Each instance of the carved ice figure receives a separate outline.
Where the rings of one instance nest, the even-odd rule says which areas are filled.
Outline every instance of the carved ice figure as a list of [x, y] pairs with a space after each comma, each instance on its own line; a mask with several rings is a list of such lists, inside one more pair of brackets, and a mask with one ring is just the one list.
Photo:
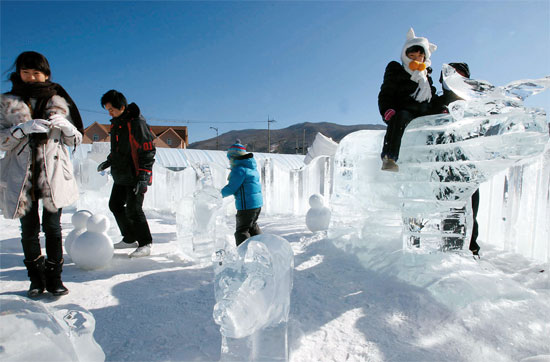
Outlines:
[[222, 207], [223, 203], [222, 196], [219, 190], [213, 186], [213, 181], [209, 165], [205, 164], [194, 167], [200, 180], [200, 188], [190, 197], [186, 197], [181, 200], [176, 211], [176, 230], [179, 244], [184, 254], [189, 257], [201, 263], [210, 263], [212, 255], [216, 249], [216, 233], [217, 217]]
[[0, 339], [1, 343], [0, 354], [0, 359], [4, 361], [105, 361], [105, 355], [101, 348], [94, 339], [95, 320], [90, 312], [77, 305], [68, 305], [61, 307], [50, 307], [43, 303], [12, 295], [0, 295]]
[[288, 361], [287, 327], [293, 278], [294, 258], [292, 249], [285, 239], [275, 235], [261, 234], [249, 238], [236, 249], [226, 252], [219, 249], [215, 263], [215, 290], [216, 304], [213, 311], [214, 321], [219, 324], [222, 337], [221, 359], [225, 361]]
[[105, 216], [100, 214], [96, 214], [89, 217], [86, 222], [87, 230], [75, 239], [71, 247], [71, 257], [75, 263], [79, 268], [91, 270], [101, 268], [107, 265], [113, 257], [114, 251], [113, 243], [111, 239], [106, 233], [109, 227], [109, 219]]
[[329, 208], [324, 205], [324, 199], [322, 195], [318, 194], [312, 194], [309, 199], [310, 209], [306, 214], [306, 225], [311, 232], [323, 231], [328, 229], [330, 222], [331, 212]]
[[[550, 76], [542, 79], [516, 81], [504, 87], [495, 87], [484, 81], [478, 81], [457, 76], [452, 67], [444, 66], [443, 73], [447, 85], [465, 100], [449, 104], [450, 113], [416, 118], [406, 128], [401, 145], [398, 174], [379, 171], [383, 132], [371, 131], [359, 131], [346, 136], [340, 143], [335, 157], [334, 192], [331, 200], [332, 224], [329, 233], [333, 239], [351, 232], [369, 231], [362, 234], [367, 237], [380, 238], [402, 235], [405, 248], [424, 251], [445, 250], [451, 248], [460, 248], [465, 239], [469, 238], [467, 222], [471, 217], [464, 211], [467, 202], [480, 183], [487, 181], [497, 173], [521, 161], [528, 162], [529, 158], [540, 155], [548, 143], [548, 129], [545, 110], [524, 107], [522, 101], [529, 95], [538, 93], [550, 87]], [[453, 220], [450, 228], [443, 222]], [[445, 244], [452, 239], [453, 245]]]

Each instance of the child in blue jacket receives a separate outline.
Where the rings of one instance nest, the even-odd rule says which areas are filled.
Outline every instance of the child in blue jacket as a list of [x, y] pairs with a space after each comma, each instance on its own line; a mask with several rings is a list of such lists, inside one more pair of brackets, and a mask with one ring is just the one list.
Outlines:
[[256, 235], [261, 234], [261, 230], [257, 223], [263, 204], [263, 200], [260, 181], [256, 163], [252, 153], [247, 153], [245, 147], [238, 141], [228, 149], [227, 154], [231, 167], [231, 171], [228, 179], [228, 183], [221, 191], [223, 197], [234, 195], [237, 212], [236, 217], [236, 232], [234, 233], [237, 246], [250, 237]]

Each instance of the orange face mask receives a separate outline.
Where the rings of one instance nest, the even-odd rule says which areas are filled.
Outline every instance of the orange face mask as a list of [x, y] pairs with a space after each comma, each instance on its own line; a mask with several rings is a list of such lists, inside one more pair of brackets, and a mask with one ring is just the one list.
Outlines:
[[422, 71], [426, 69], [426, 67], [425, 63], [421, 63], [413, 60], [409, 64], [409, 68], [414, 71], [419, 70], [417, 71]]

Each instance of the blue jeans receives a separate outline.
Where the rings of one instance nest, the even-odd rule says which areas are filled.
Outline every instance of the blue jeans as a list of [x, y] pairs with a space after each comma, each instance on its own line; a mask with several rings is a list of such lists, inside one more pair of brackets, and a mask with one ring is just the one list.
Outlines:
[[[41, 251], [39, 238], [40, 226], [40, 221], [38, 207], [39, 202], [37, 200], [32, 202], [32, 207], [24, 216], [20, 218], [21, 230], [21, 239], [24, 255], [26, 260], [30, 261], [34, 260], [41, 255]], [[45, 235], [46, 253], [48, 259], [56, 263], [62, 261], [62, 237], [60, 220], [63, 209], [58, 209], [58, 211], [53, 213], [44, 208], [42, 209], [42, 229]]]

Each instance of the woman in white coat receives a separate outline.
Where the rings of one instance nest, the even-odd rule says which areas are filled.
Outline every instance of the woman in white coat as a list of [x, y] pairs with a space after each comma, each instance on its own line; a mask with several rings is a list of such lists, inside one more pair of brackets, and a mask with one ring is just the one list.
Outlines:
[[[58, 84], [50, 82], [50, 68], [47, 59], [41, 54], [34, 52], [23, 52], [17, 58], [14, 64], [15, 71], [9, 75], [13, 90], [0, 96], [0, 149], [5, 151], [5, 156], [0, 161], [0, 208], [4, 217], [10, 219], [19, 218], [21, 225], [21, 240], [31, 286], [27, 294], [31, 297], [35, 297], [44, 292], [44, 288], [55, 296], [67, 294], [68, 290], [62, 283], [61, 276], [63, 261], [61, 227], [60, 221], [62, 208], [70, 205], [78, 199], [78, 193], [68, 149], [80, 144], [82, 137], [82, 120], [75, 104], [65, 90]], [[41, 254], [39, 235], [40, 229], [39, 204], [42, 199], [42, 229], [45, 235], [46, 261]]]

